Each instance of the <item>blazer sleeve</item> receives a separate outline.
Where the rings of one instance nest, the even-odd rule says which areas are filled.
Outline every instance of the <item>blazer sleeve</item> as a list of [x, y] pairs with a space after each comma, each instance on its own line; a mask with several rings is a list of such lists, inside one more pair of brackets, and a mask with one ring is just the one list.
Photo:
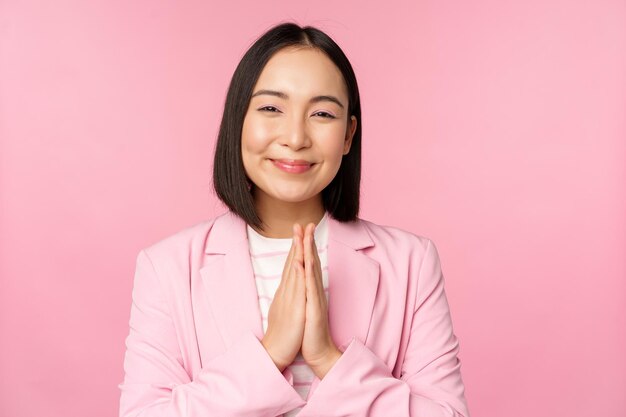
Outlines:
[[146, 250], [141, 250], [137, 257], [130, 316], [130, 332], [126, 339], [126, 350], [124, 360], [124, 380], [118, 386], [121, 391], [119, 417], [271, 417], [280, 415], [306, 403], [278, 369], [261, 343], [252, 332], [245, 333], [226, 351], [208, 361], [193, 380], [185, 368], [174, 322], [171, 317], [167, 298], [156, 272]]
[[[457, 356], [459, 344], [453, 330], [438, 253], [434, 244], [428, 239], [427, 249], [416, 277], [418, 281], [409, 339], [400, 378], [395, 378], [384, 361], [358, 339], [354, 337], [341, 356], [325, 376], [299, 413], [299, 417], [325, 416], [330, 417], [469, 417], [460, 370], [460, 362]], [[412, 266], [420, 263], [414, 252], [411, 261]]]

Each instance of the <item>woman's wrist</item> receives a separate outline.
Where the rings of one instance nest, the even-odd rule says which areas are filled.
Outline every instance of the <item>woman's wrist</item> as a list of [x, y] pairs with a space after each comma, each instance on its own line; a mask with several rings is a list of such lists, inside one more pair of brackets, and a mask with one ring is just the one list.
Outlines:
[[279, 359], [272, 351], [270, 347], [265, 344], [263, 340], [262, 339], [261, 343], [274, 363], [278, 370], [282, 373], [287, 366], [284, 362]]
[[323, 360], [318, 364], [310, 365], [313, 371], [320, 380], [324, 378], [325, 376], [335, 364], [339, 359], [342, 355], [342, 352], [338, 349], [334, 349], [331, 354], [330, 354]]

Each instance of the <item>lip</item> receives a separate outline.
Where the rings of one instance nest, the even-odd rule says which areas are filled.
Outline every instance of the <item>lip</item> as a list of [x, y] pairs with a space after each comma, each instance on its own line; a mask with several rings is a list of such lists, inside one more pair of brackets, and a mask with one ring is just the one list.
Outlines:
[[281, 159], [269, 159], [276, 167], [286, 172], [291, 173], [302, 173], [307, 171], [311, 169], [314, 165], [316, 164], [305, 160]]

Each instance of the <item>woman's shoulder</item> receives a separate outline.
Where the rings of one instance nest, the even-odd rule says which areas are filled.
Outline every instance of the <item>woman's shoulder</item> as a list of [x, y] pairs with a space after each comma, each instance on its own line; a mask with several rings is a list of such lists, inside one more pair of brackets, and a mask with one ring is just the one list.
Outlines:
[[190, 224], [158, 239], [144, 246], [141, 251], [145, 252], [150, 258], [174, 258], [179, 257], [188, 258], [195, 253], [202, 254], [206, 240], [215, 221], [220, 215], [216, 215], [195, 223]]
[[365, 227], [373, 241], [378, 244], [379, 243], [386, 246], [403, 247], [426, 250], [429, 244], [433, 244], [430, 238], [426, 236], [395, 225], [379, 223], [367, 219], [359, 218], [360, 223]]
[[376, 259], [380, 262], [391, 262], [396, 270], [401, 265], [409, 266], [414, 265], [423, 265], [425, 261], [430, 265], [438, 265], [440, 261], [438, 249], [435, 243], [430, 237], [420, 234], [399, 226], [376, 223], [372, 221], [359, 219], [370, 235], [374, 244], [368, 251], [368, 255]]

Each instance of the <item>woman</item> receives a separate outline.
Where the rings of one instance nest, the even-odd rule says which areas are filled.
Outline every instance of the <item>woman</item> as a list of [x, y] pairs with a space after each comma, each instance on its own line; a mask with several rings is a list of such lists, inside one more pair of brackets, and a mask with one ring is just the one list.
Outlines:
[[225, 213], [181, 231], [141, 250], [137, 258], [132, 304], [120, 404], [120, 417], [309, 416], [469, 416], [457, 356], [459, 345], [453, 330], [436, 246], [427, 238], [358, 218], [361, 144], [360, 103], [356, 79], [349, 61], [334, 41], [318, 29], [286, 23], [271, 28], [252, 45], [236, 68], [229, 88], [214, 159], [214, 189], [228, 209]]

